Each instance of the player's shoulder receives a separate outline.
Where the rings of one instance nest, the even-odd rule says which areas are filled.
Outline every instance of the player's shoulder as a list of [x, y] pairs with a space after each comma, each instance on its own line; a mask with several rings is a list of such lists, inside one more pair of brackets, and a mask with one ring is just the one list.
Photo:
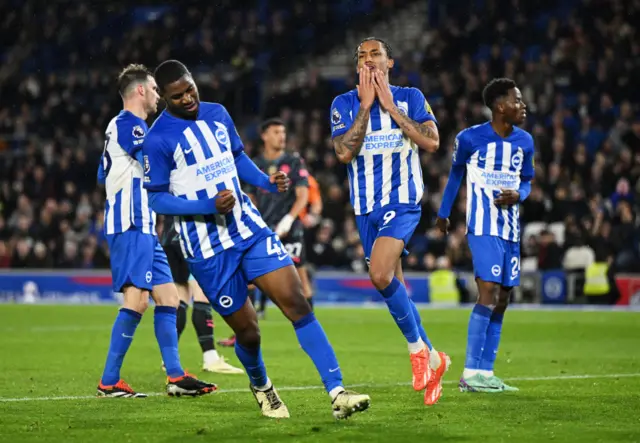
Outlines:
[[301, 155], [297, 152], [286, 152], [284, 155], [284, 159], [286, 163], [293, 164], [302, 164], [305, 162], [304, 161]]
[[228, 111], [222, 104], [213, 102], [200, 102], [200, 115], [207, 115], [208, 118], [221, 119], [229, 115]]
[[533, 147], [534, 141], [533, 135], [524, 129], [514, 126], [514, 131], [513, 136], [519, 140], [521, 140], [525, 142], [529, 146]]
[[335, 97], [333, 101], [334, 106], [338, 103], [342, 103], [351, 104], [357, 99], [358, 95], [357, 89], [353, 89], [351, 90], [346, 92]]
[[109, 123], [108, 128], [117, 130], [119, 134], [130, 133], [136, 138], [141, 138], [145, 136], [148, 130], [146, 122], [141, 118], [126, 110], [121, 110]]
[[391, 90], [393, 95], [397, 98], [402, 97], [409, 97], [414, 96], [425, 97], [421, 90], [415, 87], [410, 87], [390, 85]]

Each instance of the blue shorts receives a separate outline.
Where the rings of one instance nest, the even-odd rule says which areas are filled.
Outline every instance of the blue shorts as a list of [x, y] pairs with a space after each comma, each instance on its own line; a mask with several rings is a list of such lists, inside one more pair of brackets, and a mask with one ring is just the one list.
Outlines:
[[264, 228], [256, 234], [226, 250], [208, 259], [202, 260], [188, 260], [190, 271], [197, 281], [214, 309], [222, 316], [228, 316], [240, 309], [245, 304], [247, 297], [247, 285], [255, 279], [269, 273], [286, 266], [293, 266], [293, 262], [277, 235], [268, 228]]
[[127, 232], [105, 235], [109, 246], [112, 276], [112, 287], [115, 292], [121, 292], [124, 286], [131, 285], [137, 288], [151, 291], [153, 286], [173, 282], [172, 276], [166, 255], [156, 236], [144, 233], [130, 228]]
[[[364, 215], [360, 215], [356, 216], [356, 221], [365, 255], [365, 259], [368, 265], [373, 245], [378, 237], [392, 237], [403, 241], [405, 245], [409, 242], [421, 218], [421, 207], [417, 205], [388, 205]], [[408, 251], [404, 249], [402, 256], [408, 255]]]
[[467, 235], [469, 247], [471, 251], [475, 277], [488, 282], [494, 282], [506, 287], [520, 286], [520, 243], [510, 241], [494, 236], [478, 236], [471, 234]]

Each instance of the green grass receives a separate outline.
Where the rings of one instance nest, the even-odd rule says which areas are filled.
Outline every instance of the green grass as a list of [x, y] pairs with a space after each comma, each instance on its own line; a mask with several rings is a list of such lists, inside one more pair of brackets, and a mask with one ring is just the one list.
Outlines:
[[[449, 353], [453, 361], [442, 400], [434, 407], [424, 407], [422, 395], [411, 390], [409, 357], [402, 337], [385, 310], [349, 309], [319, 309], [317, 314], [335, 347], [347, 383], [360, 385], [356, 390], [372, 395], [372, 409], [345, 422], [333, 420], [328, 397], [320, 388], [316, 370], [296, 342], [293, 329], [275, 309], [262, 324], [265, 361], [270, 375], [293, 416], [287, 421], [271, 421], [260, 416], [245, 376], [222, 376], [200, 373], [200, 351], [190, 324], [180, 342], [183, 365], [204, 378], [218, 383], [223, 392], [195, 399], [154, 396], [144, 399], [93, 399], [104, 362], [115, 308], [107, 306], [29, 306], [3, 305], [0, 311], [0, 442], [179, 442], [308, 442], [312, 441], [365, 442], [472, 442], [580, 441], [585, 442], [640, 441], [640, 313], [619, 312], [508, 312], [496, 372], [505, 378], [537, 378], [511, 382], [522, 389], [519, 393], [486, 395], [460, 394], [455, 386], [464, 362], [467, 310], [423, 310], [423, 320], [436, 347]], [[153, 335], [152, 315], [146, 315], [139, 328], [121, 374], [137, 390], [156, 394], [164, 389], [164, 377], [160, 370], [160, 356]], [[72, 399], [5, 401], [14, 398], [61, 397], [81, 397]], [[230, 330], [217, 318], [216, 336], [226, 336]], [[222, 352], [236, 365], [237, 360], [230, 349]], [[588, 374], [591, 378], [566, 378]], [[614, 374], [636, 374], [617, 378]], [[295, 386], [308, 390], [286, 390]]]

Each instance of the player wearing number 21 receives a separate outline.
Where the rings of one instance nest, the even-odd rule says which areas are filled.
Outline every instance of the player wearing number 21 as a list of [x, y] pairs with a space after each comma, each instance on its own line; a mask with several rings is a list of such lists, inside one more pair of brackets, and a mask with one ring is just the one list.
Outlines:
[[335, 418], [344, 418], [368, 408], [370, 397], [344, 390], [341, 371], [334, 352], [324, 332], [303, 295], [302, 285], [292, 261], [275, 233], [268, 227], [247, 195], [241, 191], [240, 181], [274, 193], [288, 191], [290, 179], [281, 171], [267, 176], [244, 154], [244, 147], [229, 113], [221, 104], [200, 102], [197, 86], [187, 68], [177, 60], [169, 60], [157, 67], [155, 77], [161, 94], [168, 106], [154, 124], [144, 142], [145, 187], [149, 192], [149, 204], [157, 213], [177, 216], [176, 230], [180, 238], [181, 248], [190, 270], [213, 307], [236, 334], [235, 350], [249, 377], [251, 390], [264, 416], [275, 418], [289, 418], [289, 412], [267, 375], [261, 352], [260, 337], [256, 313], [247, 295], [247, 284], [252, 283], [269, 296], [292, 323], [301, 347], [313, 361], [331, 398]]
[[442, 393], [442, 378], [450, 363], [448, 355], [434, 349], [424, 329], [416, 306], [408, 296], [402, 273], [401, 256], [407, 254], [405, 246], [412, 235], [421, 217], [421, 201], [424, 190], [419, 151], [435, 152], [439, 146], [439, 136], [435, 118], [424, 96], [418, 89], [389, 86], [389, 71], [394, 65], [390, 45], [379, 39], [371, 37], [361, 42], [355, 53], [359, 83], [356, 89], [336, 97], [331, 108], [331, 125], [334, 148], [338, 159], [347, 166], [352, 204], [372, 283], [383, 297], [395, 322], [407, 340], [413, 375], [414, 390], [425, 390], [424, 403], [430, 405], [437, 403]]
[[520, 278], [520, 238], [519, 203], [525, 200], [531, 191], [531, 181], [534, 176], [534, 146], [531, 134], [515, 126], [524, 123], [526, 116], [526, 106], [514, 81], [504, 78], [491, 80], [482, 93], [485, 104], [492, 112], [491, 121], [461, 131], [456, 137], [450, 174], [436, 222], [438, 227], [446, 234], [449, 227], [449, 216], [465, 171], [467, 175], [467, 237], [472, 256], [479, 297], [469, 320], [465, 369], [459, 385], [462, 392], [500, 392], [518, 390], [507, 385], [493, 373], [501, 332], [503, 318], [513, 287], [518, 286]]

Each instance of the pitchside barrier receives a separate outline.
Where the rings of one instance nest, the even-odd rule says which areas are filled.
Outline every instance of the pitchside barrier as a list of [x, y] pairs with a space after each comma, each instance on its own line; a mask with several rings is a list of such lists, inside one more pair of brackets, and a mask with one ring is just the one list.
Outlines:
[[[116, 303], [121, 302], [121, 294], [113, 292], [111, 288], [111, 275], [109, 271], [91, 271], [79, 270], [65, 271], [43, 270], [21, 270], [0, 270], [0, 302], [9, 303], [26, 303], [83, 304]], [[521, 286], [514, 291], [513, 303], [554, 304], [575, 304], [584, 303], [586, 299], [582, 294], [584, 279], [584, 273], [570, 273], [559, 270], [521, 274]], [[368, 304], [382, 303], [382, 299], [369, 280], [367, 275], [341, 271], [317, 271], [312, 274], [315, 288], [315, 301], [339, 304]], [[626, 274], [616, 276], [616, 282], [620, 296], [617, 305], [640, 305], [640, 274]], [[409, 293], [416, 303], [430, 303], [429, 284], [429, 274], [407, 272], [405, 278]], [[457, 275], [460, 285], [468, 291], [468, 301], [474, 301], [476, 292], [473, 274], [460, 271]]]

